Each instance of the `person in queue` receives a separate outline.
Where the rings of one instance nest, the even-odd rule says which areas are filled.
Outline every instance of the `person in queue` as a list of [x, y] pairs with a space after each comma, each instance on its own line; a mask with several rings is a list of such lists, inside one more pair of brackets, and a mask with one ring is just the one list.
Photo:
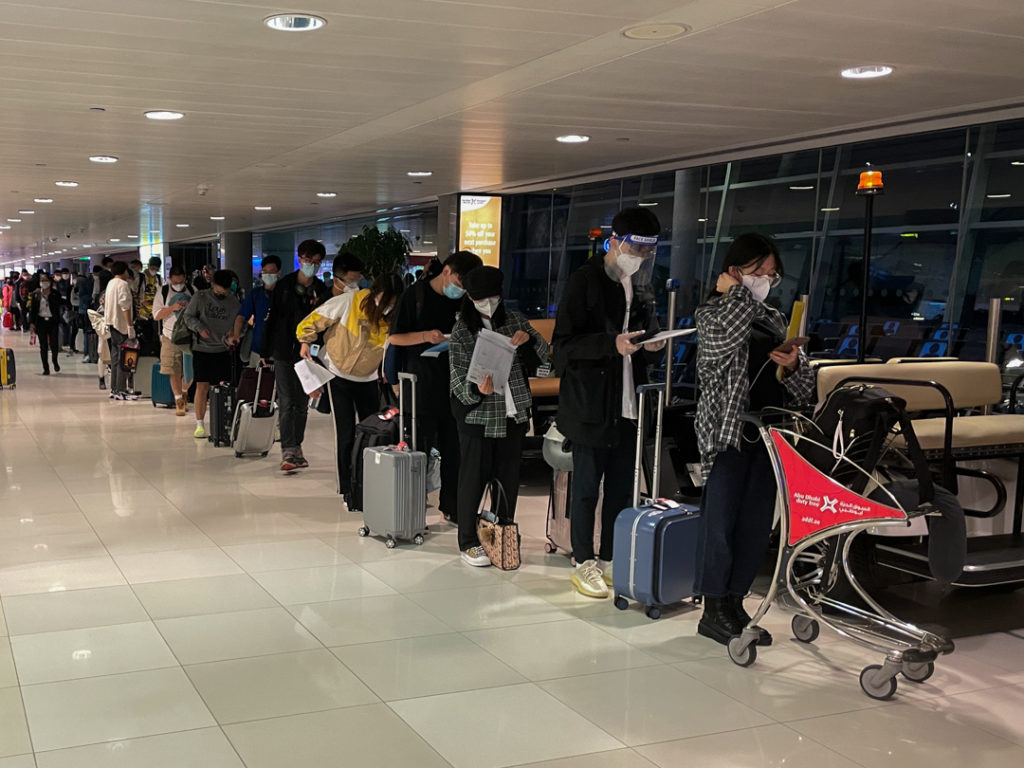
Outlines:
[[418, 435], [420, 444], [414, 447], [430, 456], [430, 450], [436, 447], [442, 457], [439, 509], [446, 520], [455, 524], [458, 512], [459, 438], [455, 419], [448, 404], [450, 395], [449, 353], [445, 351], [433, 358], [425, 358], [420, 355], [432, 346], [442, 343], [451, 332], [465, 291], [461, 282], [471, 271], [483, 265], [480, 257], [470, 251], [459, 251], [448, 257], [438, 274], [431, 279], [419, 282], [403, 294], [396, 308], [390, 330], [389, 343], [400, 348], [400, 370], [415, 374], [417, 378]]
[[[607, 253], [595, 256], [571, 275], [559, 308], [553, 333], [554, 363], [561, 376], [557, 427], [572, 441], [573, 473], [570, 520], [573, 555], [576, 566], [570, 580], [583, 596], [607, 598], [612, 580], [614, 522], [620, 511], [631, 505], [637, 419], [636, 387], [647, 382], [647, 363], [655, 361], [653, 354], [665, 346], [663, 341], [642, 347], [633, 341], [638, 335], [657, 330], [653, 292], [643, 279], [654, 259], [661, 225], [649, 208], [635, 207], [622, 210], [614, 217]], [[599, 552], [594, 551], [595, 513], [603, 479], [603, 497]], [[643, 348], [652, 354], [635, 354]]]
[[[742, 603], [767, 552], [776, 498], [776, 484], [769, 456], [754, 425], [739, 420], [741, 415], [810, 399], [815, 382], [803, 351], [793, 346], [788, 352], [777, 349], [786, 339], [788, 324], [783, 314], [764, 302], [772, 288], [779, 284], [785, 271], [775, 242], [759, 233], [748, 233], [738, 236], [729, 247], [713, 294], [694, 314], [698, 335], [697, 370], [701, 393], [697, 414], [697, 433], [705, 484], [702, 499], [697, 561], [697, 593], [703, 595], [705, 608], [697, 632], [725, 645], [751, 621]], [[762, 629], [758, 644], [771, 644], [771, 634]]]
[[160, 353], [160, 373], [169, 377], [171, 389], [175, 399], [176, 416], [184, 417], [187, 412], [187, 391], [184, 380], [184, 359], [182, 349], [172, 341], [173, 330], [177, 319], [192, 298], [193, 290], [187, 283], [187, 277], [184, 269], [179, 266], [172, 266], [168, 280], [157, 292], [153, 301], [152, 318], [159, 323], [161, 348]]
[[265, 324], [269, 313], [273, 291], [280, 277], [281, 265], [280, 258], [272, 254], [264, 257], [261, 262], [259, 285], [246, 294], [234, 323], [233, 335], [242, 340], [247, 324], [251, 329], [248, 357], [242, 359], [243, 364], [253, 368], [258, 366], [262, 347]]
[[359, 290], [363, 276], [364, 264], [359, 258], [352, 254], [343, 250], [335, 258], [332, 265], [333, 273], [325, 273], [325, 283], [331, 286], [332, 295], [337, 296], [347, 292], [353, 292]]
[[319, 358], [335, 376], [328, 384], [331, 409], [335, 427], [338, 493], [347, 496], [352, 491], [351, 460], [357, 419], [361, 421], [380, 410], [378, 371], [384, 352], [384, 344], [387, 339], [391, 313], [403, 289], [400, 278], [393, 273], [377, 277], [370, 289], [342, 292], [318, 307], [299, 323], [295, 334], [301, 343], [300, 356], [312, 360], [311, 345], [323, 333], [323, 349]]
[[61, 295], [54, 287], [50, 275], [41, 272], [39, 287], [32, 295], [29, 305], [29, 324], [32, 332], [37, 334], [39, 341], [39, 351], [42, 364], [42, 376], [50, 375], [49, 354], [52, 358], [53, 370], [60, 373], [60, 366], [58, 361], [60, 320], [62, 303]]
[[[506, 521], [514, 519], [518, 495], [522, 440], [528, 429], [532, 404], [527, 369], [522, 352], [532, 352], [533, 367], [548, 358], [550, 347], [522, 315], [507, 308], [502, 299], [503, 273], [495, 267], [482, 266], [469, 272], [462, 281], [466, 292], [460, 314], [453, 328], [450, 343], [450, 385], [453, 410], [456, 416], [460, 445], [460, 468], [458, 492], [458, 543], [463, 561], [473, 566], [488, 566], [491, 562], [479, 542], [476, 525], [479, 504], [488, 482], [497, 480], [503, 492], [492, 498], [492, 505], [507, 504], [502, 516]], [[496, 392], [492, 376], [488, 375], [477, 385], [466, 378], [477, 339], [482, 328], [508, 337], [517, 350], [507, 384], [501, 392]]]

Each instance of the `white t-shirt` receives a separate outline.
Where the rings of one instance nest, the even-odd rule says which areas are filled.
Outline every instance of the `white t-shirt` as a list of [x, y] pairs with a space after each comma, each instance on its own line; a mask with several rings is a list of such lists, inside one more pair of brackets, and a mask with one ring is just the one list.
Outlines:
[[39, 310], [39, 317], [45, 319], [51, 319], [52, 315], [49, 302], [48, 295], [41, 292], [40, 293], [41, 300]]
[[[180, 292], [175, 292], [170, 286], [169, 282], [164, 286], [159, 287], [154, 298], [153, 307], [153, 316], [170, 304], [180, 304], [176, 311], [161, 321], [161, 334], [170, 339], [172, 335], [174, 326], [181, 312], [187, 305], [191, 297], [187, 288]], [[163, 298], [163, 287], [167, 287], [168, 294], [166, 304]]]
[[109, 282], [106, 288], [104, 298], [104, 316], [105, 322], [126, 336], [130, 330], [124, 316], [125, 311], [131, 313], [134, 303], [130, 285], [127, 281], [115, 276]]

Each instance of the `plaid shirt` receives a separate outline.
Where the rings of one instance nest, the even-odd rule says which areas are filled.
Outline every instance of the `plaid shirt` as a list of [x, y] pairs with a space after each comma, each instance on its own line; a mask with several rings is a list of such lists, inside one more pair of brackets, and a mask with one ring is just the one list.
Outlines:
[[[726, 294], [714, 297], [695, 311], [695, 322], [698, 333], [697, 371], [701, 394], [698, 404], [696, 428], [702, 463], [702, 472], [706, 480], [718, 453], [730, 447], [740, 448], [743, 425], [739, 418], [749, 407], [749, 343], [752, 324], [756, 319], [775, 328], [780, 338], [784, 340], [788, 329], [785, 317], [777, 310], [754, 300], [749, 290], [742, 286], [733, 286]], [[798, 370], [782, 379], [792, 401], [807, 402], [812, 398], [815, 378], [801, 349]]]
[[[466, 379], [476, 340], [476, 334], [471, 332], [461, 317], [456, 320], [450, 339], [450, 391], [462, 404], [473, 407], [464, 418], [467, 424], [484, 426], [484, 438], [500, 438], [506, 436], [507, 409], [504, 394], [481, 395], [475, 384], [471, 383]], [[509, 379], [516, 412], [514, 419], [517, 424], [528, 421], [532, 402], [528, 380], [518, 353], [514, 359]], [[523, 316], [506, 308], [504, 324], [492, 328], [495, 332], [510, 337], [520, 329], [530, 335], [535, 349], [542, 362], [546, 362], [549, 355], [549, 346]]]

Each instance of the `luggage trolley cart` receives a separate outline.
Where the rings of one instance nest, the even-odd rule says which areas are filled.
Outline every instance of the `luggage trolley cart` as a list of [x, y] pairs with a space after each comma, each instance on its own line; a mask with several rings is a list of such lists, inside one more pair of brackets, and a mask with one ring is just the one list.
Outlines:
[[[885, 701], [896, 693], [898, 675], [921, 684], [933, 674], [935, 658], [954, 650], [952, 641], [898, 619], [874, 600], [857, 581], [849, 565], [850, 547], [857, 534], [871, 527], [907, 525], [909, 518], [929, 513], [930, 507], [907, 512], [883, 486], [878, 486], [891, 502], [883, 504], [858, 494], [817, 469], [796, 451], [800, 441], [817, 442], [788, 428], [764, 425], [760, 420], [746, 415], [743, 419], [756, 424], [769, 454], [776, 477], [780, 510], [780, 547], [772, 583], [748, 626], [728, 643], [729, 658], [743, 668], [754, 663], [757, 655], [758, 624], [775, 601], [785, 611], [793, 613], [791, 628], [795, 639], [808, 644], [817, 639], [822, 624], [855, 643], [884, 654], [884, 663], [866, 666], [859, 676], [861, 688], [869, 697]], [[835, 582], [840, 567], [852, 588], [868, 609], [844, 603], [827, 595], [828, 588]], [[817, 559], [809, 556], [822, 547], [831, 554], [821, 559], [821, 567], [805, 575], [794, 574], [794, 565]], [[864, 469], [844, 456], [840, 458], [866, 476]]]

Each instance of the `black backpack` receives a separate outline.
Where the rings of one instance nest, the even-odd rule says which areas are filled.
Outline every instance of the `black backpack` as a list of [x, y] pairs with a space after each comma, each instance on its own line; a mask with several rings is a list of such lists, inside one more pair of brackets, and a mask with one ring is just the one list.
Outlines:
[[399, 428], [398, 409], [389, 408], [365, 418], [356, 425], [351, 461], [351, 487], [345, 499], [349, 511], [362, 510], [363, 449], [371, 447], [396, 445], [399, 441]]

